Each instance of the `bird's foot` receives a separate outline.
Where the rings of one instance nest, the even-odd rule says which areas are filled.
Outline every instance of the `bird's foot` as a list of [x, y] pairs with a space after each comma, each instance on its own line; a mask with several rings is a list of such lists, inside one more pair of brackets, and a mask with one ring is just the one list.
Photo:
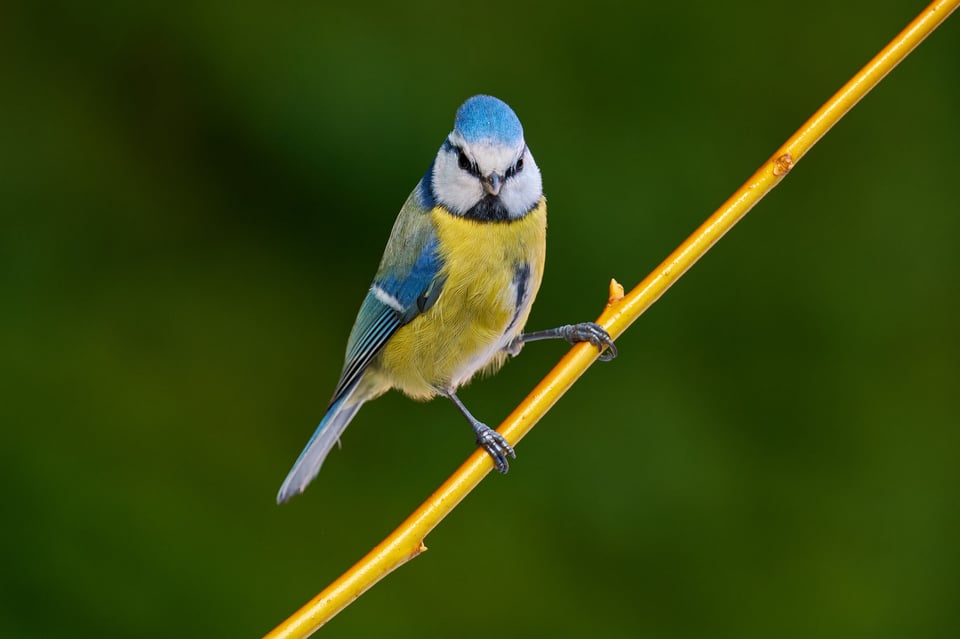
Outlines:
[[493, 459], [496, 470], [503, 474], [507, 473], [509, 469], [509, 464], [506, 457], [515, 458], [516, 456], [515, 451], [501, 434], [484, 424], [478, 422], [473, 424], [476, 435], [477, 444], [483, 448]]
[[569, 343], [574, 344], [581, 342], [588, 342], [598, 348], [601, 352], [598, 358], [602, 361], [609, 361], [615, 358], [618, 352], [613, 340], [604, 328], [593, 322], [584, 322], [572, 325], [566, 325], [557, 329], [559, 335]]

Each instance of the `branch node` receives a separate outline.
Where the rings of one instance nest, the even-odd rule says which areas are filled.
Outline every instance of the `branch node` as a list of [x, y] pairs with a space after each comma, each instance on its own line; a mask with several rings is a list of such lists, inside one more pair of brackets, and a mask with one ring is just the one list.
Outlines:
[[611, 278], [609, 286], [609, 290], [607, 306], [612, 306], [621, 300], [625, 295], [625, 291], [623, 285], [618, 282], [615, 278]]
[[774, 159], [773, 166], [773, 172], [774, 176], [780, 177], [788, 174], [794, 165], [794, 159], [790, 153], [785, 153]]

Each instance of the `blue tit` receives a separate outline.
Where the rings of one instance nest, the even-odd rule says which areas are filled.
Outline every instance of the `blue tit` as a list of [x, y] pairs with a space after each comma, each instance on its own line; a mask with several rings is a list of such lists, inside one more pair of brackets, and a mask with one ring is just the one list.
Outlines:
[[507, 457], [516, 457], [512, 448], [501, 435], [474, 417], [459, 399], [455, 391], [481, 371], [494, 372], [527, 341], [561, 337], [571, 343], [587, 340], [600, 349], [602, 359], [611, 359], [617, 352], [609, 335], [598, 325], [587, 322], [534, 333], [522, 333], [543, 275], [546, 232], [546, 205], [542, 190], [541, 173], [524, 138], [522, 126], [513, 109], [497, 98], [480, 94], [467, 100], [457, 111], [454, 126], [427, 171], [401, 209], [393, 227], [378, 270], [362, 304], [348, 340], [344, 367], [327, 411], [279, 490], [277, 502], [284, 502], [305, 489], [360, 407], [393, 387], [419, 401], [441, 395], [451, 400], [471, 424], [477, 443], [489, 453], [500, 473], [508, 470]]

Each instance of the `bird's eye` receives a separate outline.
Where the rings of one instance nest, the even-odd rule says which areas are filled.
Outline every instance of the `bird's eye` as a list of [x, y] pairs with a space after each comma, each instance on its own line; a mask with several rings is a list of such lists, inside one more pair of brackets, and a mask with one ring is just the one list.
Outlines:
[[515, 164], [507, 169], [506, 173], [506, 177], [512, 177], [518, 173], [523, 169], [523, 158], [521, 157]]
[[460, 150], [458, 156], [458, 162], [459, 168], [466, 171], [470, 171], [472, 167], [472, 164], [465, 154], [463, 150]]

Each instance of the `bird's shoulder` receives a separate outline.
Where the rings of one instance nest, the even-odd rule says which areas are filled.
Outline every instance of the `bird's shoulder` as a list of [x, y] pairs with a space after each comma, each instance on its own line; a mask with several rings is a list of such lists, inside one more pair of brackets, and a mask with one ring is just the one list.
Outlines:
[[388, 240], [373, 284], [379, 286], [391, 294], [401, 298], [401, 302], [406, 306], [436, 277], [442, 266], [437, 231], [432, 216], [433, 203], [423, 198], [421, 182], [409, 196], [398, 214]]

